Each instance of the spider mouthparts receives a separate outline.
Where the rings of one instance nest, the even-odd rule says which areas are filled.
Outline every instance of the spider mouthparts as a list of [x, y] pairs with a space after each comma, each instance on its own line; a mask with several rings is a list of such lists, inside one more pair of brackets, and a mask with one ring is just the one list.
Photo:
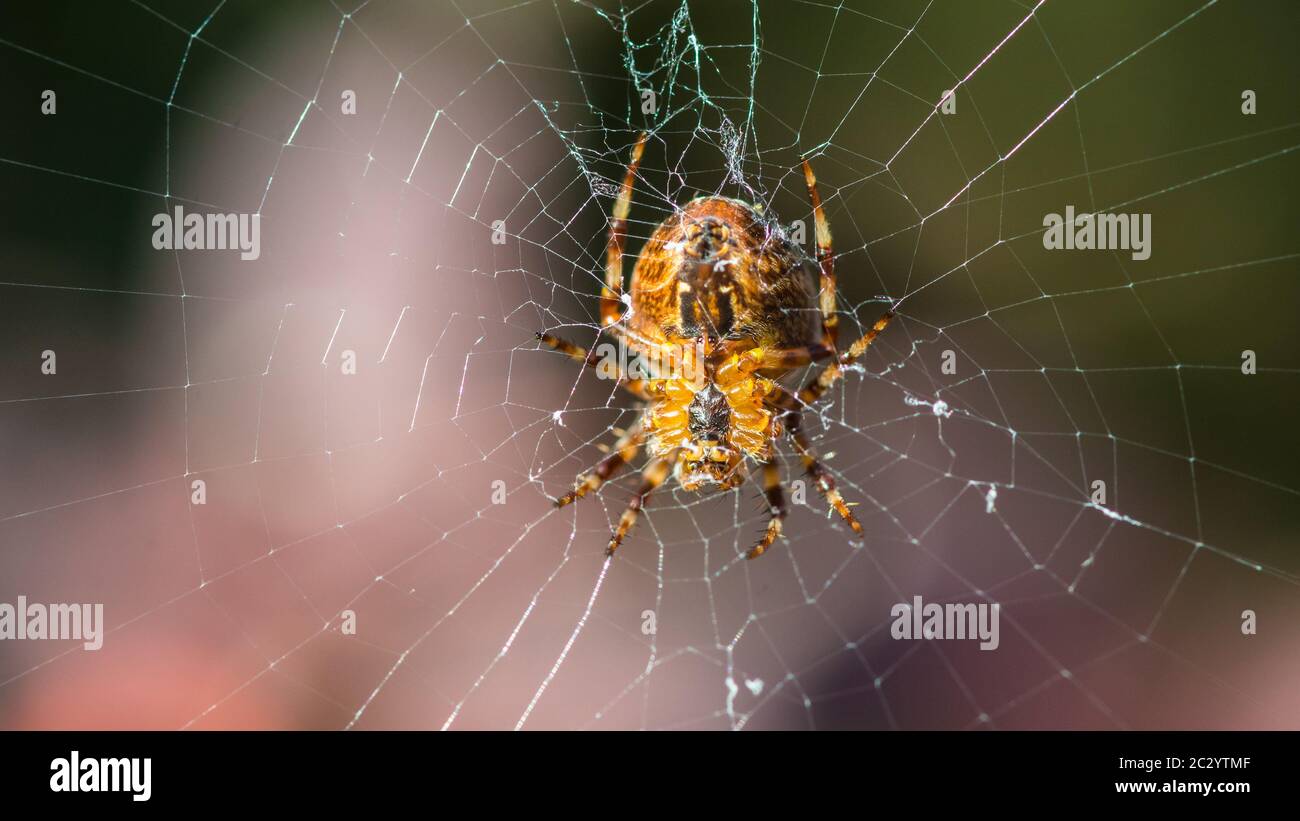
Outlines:
[[718, 485], [725, 489], [731, 489], [741, 485], [745, 476], [737, 469], [738, 455], [728, 452], [725, 460], [712, 459], [694, 460], [687, 460], [680, 463], [679, 483], [687, 490], [696, 490], [703, 485]]

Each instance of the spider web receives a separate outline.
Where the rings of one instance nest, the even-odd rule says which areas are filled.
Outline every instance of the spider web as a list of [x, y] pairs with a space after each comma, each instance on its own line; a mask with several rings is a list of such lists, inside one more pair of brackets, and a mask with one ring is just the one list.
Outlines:
[[[102, 8], [11, 9], [0, 29], [14, 129], [0, 143], [7, 203], [0, 395], [0, 600], [104, 602], [108, 635], [96, 653], [67, 642], [14, 642], [0, 657], [0, 716], [6, 726], [536, 728], [1299, 727], [1296, 398], [1294, 182], [1299, 141], [1291, 6], [1235, 3], [647, 2], [176, 4], [149, 0]], [[758, 203], [783, 224], [812, 221], [798, 161], [812, 160], [834, 234], [842, 341], [854, 339], [890, 306], [898, 318], [805, 419], [805, 430], [866, 530], [856, 539], [805, 481], [777, 544], [757, 562], [743, 559], [767, 520], [758, 486], [705, 495], [663, 486], [613, 560], [602, 549], [637, 483], [641, 459], [594, 495], [558, 511], [551, 504], [639, 414], [634, 398], [534, 340], [539, 330], [594, 344], [608, 214], [638, 131], [651, 133], [630, 214], [627, 269], [653, 226], [694, 195], [719, 193]], [[149, 217], [174, 209], [259, 214], [263, 249], [257, 261], [220, 251], [153, 251]], [[1153, 255], [1044, 249], [1043, 217], [1070, 205], [1082, 212], [1151, 213]], [[891, 639], [891, 607], [911, 600], [1000, 604], [1001, 645]], [[44, 87], [58, 90], [58, 114], [42, 117], [33, 102]], [[783, 477], [801, 479], [799, 460], [782, 444]], [[58, 352], [58, 374], [40, 373], [42, 350]], [[1259, 114], [1241, 113], [1242, 90], [1258, 94]], [[1242, 633], [1244, 610], [1257, 614], [1258, 633]]]

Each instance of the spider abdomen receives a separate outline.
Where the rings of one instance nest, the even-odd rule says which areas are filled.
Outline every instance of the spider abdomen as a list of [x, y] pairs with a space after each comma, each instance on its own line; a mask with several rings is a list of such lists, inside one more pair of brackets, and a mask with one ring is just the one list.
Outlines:
[[806, 344], [817, 336], [817, 282], [812, 260], [746, 202], [722, 197], [696, 198], [662, 222], [651, 235], [640, 255], [632, 276], [632, 326], [640, 337], [659, 343], [673, 344], [703, 336], [713, 339], [750, 339], [760, 344], [786, 348]]

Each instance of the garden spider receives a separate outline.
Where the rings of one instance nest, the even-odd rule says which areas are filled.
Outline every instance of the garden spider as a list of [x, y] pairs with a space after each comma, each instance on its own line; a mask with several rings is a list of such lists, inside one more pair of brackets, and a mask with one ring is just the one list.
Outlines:
[[[770, 516], [763, 536], [746, 554], [751, 559], [762, 555], [781, 534], [787, 507], [773, 445], [782, 434], [788, 434], [807, 474], [830, 505], [857, 535], [863, 529], [800, 428], [802, 409], [816, 402], [864, 352], [894, 316], [888, 311], [842, 353], [837, 347], [836, 285], [830, 232], [812, 169], [805, 159], [802, 167], [815, 218], [816, 260], [810, 258], [756, 207], [739, 200], [715, 196], [695, 198], [656, 227], [637, 260], [632, 277], [629, 317], [622, 302], [623, 254], [634, 182], [646, 141], [644, 132], [637, 141], [610, 221], [600, 312], [602, 329], [627, 348], [656, 362], [647, 378], [634, 378], [617, 365], [620, 384], [647, 404], [638, 421], [623, 433], [599, 464], [579, 475], [572, 490], [554, 502], [560, 508], [598, 489], [645, 446], [650, 460], [643, 470], [641, 484], [622, 515], [605, 551], [611, 556], [632, 528], [650, 496], [672, 473], [686, 491], [710, 484], [735, 489], [749, 477], [746, 455], [759, 465]], [[801, 391], [789, 392], [776, 382], [793, 369], [826, 360], [830, 362]], [[559, 337], [539, 332], [540, 342], [591, 367], [602, 365], [595, 355]]]

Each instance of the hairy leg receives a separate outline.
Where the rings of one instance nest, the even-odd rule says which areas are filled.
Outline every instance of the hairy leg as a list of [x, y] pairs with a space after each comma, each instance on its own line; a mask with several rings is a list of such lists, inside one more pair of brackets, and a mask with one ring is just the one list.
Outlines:
[[842, 376], [843, 368], [852, 364], [864, 354], [867, 349], [894, 317], [893, 312], [886, 312], [866, 333], [852, 344], [849, 349], [842, 354], [806, 386], [799, 394], [799, 399], [806, 404], [813, 404]]
[[633, 460], [645, 438], [639, 421], [623, 434], [616, 442], [609, 453], [594, 467], [577, 476], [573, 489], [553, 502], [557, 508], [571, 503], [591, 492], [596, 491], [625, 465]]
[[611, 218], [607, 246], [606, 275], [600, 299], [602, 328], [618, 321], [622, 313], [621, 295], [623, 280], [623, 268], [622, 259], [626, 235], [627, 219], [630, 209], [635, 177], [642, 156], [647, 136], [643, 131], [634, 145], [631, 158], [619, 195], [616, 200]]
[[747, 554], [747, 559], [754, 559], [762, 555], [775, 541], [781, 535], [783, 522], [788, 512], [782, 488], [779, 466], [773, 459], [762, 463], [763, 487], [769, 509], [769, 518], [767, 527], [762, 538]]
[[[557, 336], [541, 332], [537, 332], [537, 339], [549, 347], [568, 356], [575, 361], [588, 367], [598, 368], [601, 364], [599, 358], [595, 356], [595, 349], [589, 352], [576, 344]], [[651, 398], [645, 380], [629, 378], [624, 372], [621, 364], [616, 359], [613, 365], [618, 380], [618, 384], [639, 398], [648, 400]]]
[[[778, 387], [770, 396], [770, 401], [773, 406], [783, 410], [797, 411], [818, 401], [843, 375], [843, 369], [857, 361], [894, 317], [894, 312], [885, 312], [873, 326], [833, 361], [796, 394], [792, 394]], [[763, 361], [767, 362], [771, 358], [775, 361], [780, 355], [799, 351], [803, 349], [789, 349], [789, 351], [770, 351], [764, 353]], [[820, 349], [814, 346], [808, 350]]]
[[828, 221], [825, 215], [818, 189], [815, 175], [808, 161], [804, 159], [802, 166], [806, 184], [813, 209], [815, 229], [816, 253], [820, 269], [820, 305], [823, 329], [822, 344], [831, 349], [835, 349], [838, 332], [838, 319], [836, 311], [836, 283], [831, 235]]
[[806, 436], [800, 428], [801, 412], [795, 411], [790, 414], [788, 429], [809, 479], [813, 480], [821, 494], [832, 507], [856, 534], [861, 534], [863, 529], [838, 490], [833, 479], [823, 464], [819, 460]]
[[606, 555], [612, 555], [621, 544], [636, 522], [649, 496], [662, 484], [669, 475], [672, 463], [671, 456], [654, 458], [644, 469], [642, 475], [642, 484], [625, 509], [607, 547]]

